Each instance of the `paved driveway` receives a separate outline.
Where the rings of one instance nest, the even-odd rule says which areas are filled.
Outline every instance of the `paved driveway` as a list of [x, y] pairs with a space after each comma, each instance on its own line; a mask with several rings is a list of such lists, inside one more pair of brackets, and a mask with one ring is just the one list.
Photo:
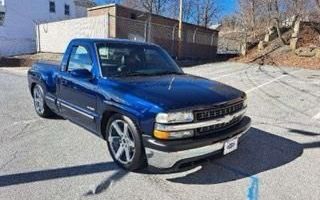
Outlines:
[[248, 114], [253, 120], [253, 126], [248, 137], [241, 145], [239, 150], [225, 157], [207, 160], [189, 171], [170, 174], [154, 174], [128, 173], [121, 170], [113, 163], [107, 152], [105, 142], [66, 120], [56, 119], [47, 120], [41, 119], [34, 112], [31, 98], [28, 92], [26, 78], [24, 69], [8, 69], [0, 68], [0, 199], [131, 199], [188, 199], [192, 200], [205, 199], [311, 199], [318, 200], [320, 195], [320, 71], [291, 68], [248, 65], [231, 63], [218, 63], [183, 69], [189, 73], [220, 81], [241, 89], [248, 92], [249, 106]]

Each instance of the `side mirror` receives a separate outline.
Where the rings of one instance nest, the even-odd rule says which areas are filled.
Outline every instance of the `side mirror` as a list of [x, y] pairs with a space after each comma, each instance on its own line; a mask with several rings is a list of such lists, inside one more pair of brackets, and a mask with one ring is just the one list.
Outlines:
[[93, 75], [92, 74], [89, 70], [85, 69], [75, 69], [71, 71], [71, 75], [78, 78], [88, 79], [89, 80], [93, 79]]

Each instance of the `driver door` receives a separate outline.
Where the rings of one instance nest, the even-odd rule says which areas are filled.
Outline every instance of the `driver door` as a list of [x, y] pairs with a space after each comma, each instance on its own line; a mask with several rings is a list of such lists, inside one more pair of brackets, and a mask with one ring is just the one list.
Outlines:
[[95, 79], [77, 77], [72, 74], [72, 70], [82, 69], [86, 69], [91, 72], [92, 72], [93, 65], [92, 58], [90, 54], [89, 48], [85, 46], [80, 45], [78, 46], [74, 46], [72, 49], [69, 60], [67, 64], [66, 70], [60, 74], [59, 81], [60, 86], [59, 89], [59, 105], [61, 112], [65, 117], [78, 124], [83, 126], [89, 130], [96, 131], [96, 124], [95, 122], [97, 114], [97, 102], [96, 87]]

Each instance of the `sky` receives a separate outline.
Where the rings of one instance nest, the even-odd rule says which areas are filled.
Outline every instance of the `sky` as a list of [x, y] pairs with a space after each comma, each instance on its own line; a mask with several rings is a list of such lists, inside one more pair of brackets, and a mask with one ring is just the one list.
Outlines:
[[[236, 11], [236, 0], [216, 0], [216, 4], [217, 3], [220, 10], [220, 16], [222, 17], [231, 13], [235, 11]], [[101, 4], [119, 2], [119, 0], [94, 0], [97, 4]]]
[[222, 13], [219, 13], [223, 16], [227, 15], [236, 11], [237, 5], [236, 0], [217, 0], [218, 5], [220, 8], [220, 12]]

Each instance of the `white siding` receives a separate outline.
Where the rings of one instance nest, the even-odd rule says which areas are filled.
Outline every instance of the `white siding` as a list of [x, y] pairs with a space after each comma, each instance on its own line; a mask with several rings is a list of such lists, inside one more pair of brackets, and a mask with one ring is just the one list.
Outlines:
[[[3, 26], [0, 26], [0, 56], [5, 56], [16, 55], [26, 53], [31, 53], [35, 52], [36, 48], [36, 32], [35, 28], [37, 23], [49, 22], [73, 18], [82, 17], [86, 16], [86, 9], [82, 8], [76, 7], [73, 0], [54, 0], [56, 5], [56, 13], [49, 13], [49, 0], [5, 0], [4, 3], [6, 12], [5, 19]], [[70, 16], [65, 16], [64, 9], [65, 4], [70, 5]], [[82, 12], [77, 11], [82, 9]]]
[[38, 33], [38, 51], [45, 52], [60, 53], [64, 52], [68, 44], [72, 39], [77, 38], [107, 38], [108, 36], [107, 16], [98, 16], [96, 17], [91, 17], [83, 18], [68, 20], [63, 21], [40, 24], [38, 28], [39, 32]]

